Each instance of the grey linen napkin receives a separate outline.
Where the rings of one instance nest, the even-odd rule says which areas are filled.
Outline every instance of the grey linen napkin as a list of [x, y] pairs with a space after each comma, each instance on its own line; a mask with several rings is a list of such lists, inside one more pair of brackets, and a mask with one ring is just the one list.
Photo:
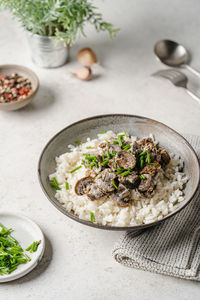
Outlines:
[[[179, 213], [157, 226], [142, 231], [126, 232], [116, 244], [114, 247], [112, 254], [116, 261], [126, 266], [146, 270], [153, 272], [187, 279], [200, 281], [200, 197], [199, 190], [193, 200]], [[185, 137], [195, 150], [200, 161], [200, 137], [185, 135]]]

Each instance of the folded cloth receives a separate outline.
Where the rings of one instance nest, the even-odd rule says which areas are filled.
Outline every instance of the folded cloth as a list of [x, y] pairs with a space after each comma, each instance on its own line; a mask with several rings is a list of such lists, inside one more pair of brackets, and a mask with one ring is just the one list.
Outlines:
[[[128, 232], [125, 233], [114, 247], [113, 252], [113, 256], [116, 261], [126, 266], [177, 277], [187, 279], [200, 281], [200, 192], [200, 186], [197, 193], [190, 203], [180, 212], [159, 225], [144, 230]], [[196, 136], [191, 136], [185, 135], [185, 137], [195, 150], [200, 161], [200, 137]]]

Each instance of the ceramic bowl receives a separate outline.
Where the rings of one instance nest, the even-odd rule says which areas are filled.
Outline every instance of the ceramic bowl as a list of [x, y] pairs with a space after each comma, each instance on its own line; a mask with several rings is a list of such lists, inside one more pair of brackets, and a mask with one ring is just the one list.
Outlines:
[[14, 65], [0, 65], [0, 75], [9, 75], [13, 73], [17, 73], [22, 76], [27, 78], [31, 81], [33, 93], [31, 95], [24, 99], [23, 100], [9, 103], [0, 103], [0, 110], [7, 111], [18, 110], [32, 102], [32, 101], [37, 93], [37, 92], [39, 88], [39, 82], [38, 78], [34, 72], [28, 68], [23, 66], [12, 64]]
[[[65, 128], [54, 136], [45, 147], [40, 156], [38, 170], [40, 183], [43, 190], [47, 197], [54, 206], [64, 214], [74, 220], [86, 225], [102, 229], [113, 230], [135, 230], [145, 228], [160, 223], [179, 212], [182, 209], [188, 204], [195, 194], [199, 185], [200, 173], [199, 163], [196, 154], [191, 146], [182, 136], [172, 129], [165, 125], [154, 120], [139, 116], [118, 114], [111, 115], [105, 115], [97, 116], [79, 121]], [[189, 179], [184, 191], [185, 195], [185, 200], [181, 203], [179, 208], [168, 215], [161, 220], [149, 224], [126, 227], [106, 226], [95, 224], [91, 222], [79, 219], [77, 216], [72, 213], [67, 212], [54, 196], [56, 191], [51, 186], [48, 178], [49, 174], [54, 173], [56, 165], [54, 158], [68, 151], [67, 144], [75, 144], [76, 140], [86, 141], [88, 136], [92, 139], [96, 138], [98, 133], [105, 130], [111, 130], [117, 133], [124, 130], [129, 134], [141, 138], [147, 136], [152, 133], [159, 142], [161, 146], [174, 153], [178, 153], [184, 161], [184, 171]]]

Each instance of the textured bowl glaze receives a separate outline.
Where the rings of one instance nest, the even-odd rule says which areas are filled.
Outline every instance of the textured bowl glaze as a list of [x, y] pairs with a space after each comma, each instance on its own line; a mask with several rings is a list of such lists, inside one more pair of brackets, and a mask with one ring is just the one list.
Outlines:
[[[134, 230], [141, 229], [158, 224], [177, 213], [187, 205], [196, 193], [199, 184], [200, 176], [200, 172], [199, 163], [195, 152], [188, 142], [179, 134], [167, 126], [154, 120], [139, 116], [119, 114], [114, 114], [112, 115], [105, 115], [97, 116], [79, 121], [65, 128], [52, 138], [45, 147], [40, 157], [38, 169], [40, 183], [43, 190], [47, 197], [56, 208], [66, 215], [74, 220], [86, 225], [101, 229], [114, 230]], [[184, 161], [184, 171], [189, 178], [189, 180], [185, 188], [185, 200], [181, 203], [179, 208], [159, 221], [148, 224], [127, 227], [107, 226], [95, 224], [81, 219], [72, 213], [67, 212], [55, 197], [55, 189], [52, 188], [49, 182], [48, 176], [55, 171], [56, 164], [54, 158], [68, 151], [67, 144], [75, 144], [75, 141], [80, 140], [84, 142], [89, 137], [92, 139], [96, 138], [98, 133], [105, 130], [111, 130], [117, 133], [124, 130], [129, 134], [141, 138], [147, 136], [151, 133], [155, 135], [160, 144], [171, 152], [179, 154]]]
[[32, 102], [32, 101], [36, 94], [39, 88], [39, 82], [38, 78], [34, 72], [28, 68], [23, 66], [17, 65], [0, 65], [0, 75], [9, 75], [13, 73], [17, 73], [22, 76], [27, 78], [31, 81], [33, 93], [31, 95], [24, 99], [23, 100], [9, 103], [0, 103], [0, 110], [7, 111], [18, 110]]

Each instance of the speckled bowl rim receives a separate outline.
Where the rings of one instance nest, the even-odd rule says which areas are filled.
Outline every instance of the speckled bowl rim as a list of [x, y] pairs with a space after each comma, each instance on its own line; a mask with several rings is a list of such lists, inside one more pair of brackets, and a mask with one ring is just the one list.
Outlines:
[[[67, 126], [52, 137], [46, 145], [43, 150], [39, 158], [38, 167], [38, 174], [40, 185], [44, 193], [49, 201], [61, 212], [65, 215], [74, 220], [82, 224], [92, 227], [105, 230], [120, 231], [127, 231], [140, 230], [157, 225], [161, 223], [171, 217], [175, 215], [188, 205], [194, 197], [198, 189], [199, 184], [200, 180], [200, 166], [198, 158], [196, 152], [186, 139], [180, 134], [176, 131], [163, 123], [147, 117], [129, 114], [105, 114], [103, 115], [95, 115], [95, 116], [82, 119]], [[170, 214], [166, 216], [162, 219], [151, 223], [139, 225], [131, 226], [112, 226], [96, 224], [82, 219], [72, 213], [67, 212], [56, 199], [54, 200], [49, 196], [44, 187], [41, 178], [41, 163], [44, 154], [46, 150], [53, 140], [64, 131], [76, 125], [87, 121], [97, 119], [104, 118], [107, 117], [131, 117], [140, 119], [144, 119], [160, 124], [173, 132], [183, 139], [184, 141], [193, 153], [196, 158], [196, 161], [198, 165], [198, 183], [192, 195], [183, 206], [182, 206]]]
[[25, 98], [25, 99], [18, 101], [18, 100], [14, 102], [0, 103], [1, 106], [8, 106], [8, 105], [10, 106], [16, 103], [22, 103], [26, 101], [35, 95], [38, 91], [40, 85], [39, 83], [39, 79], [35, 72], [31, 70], [31, 69], [27, 67], [22, 65], [12, 64], [3, 64], [5, 65], [0, 65], [0, 69], [3, 68], [10, 68], [12, 71], [12, 68], [17, 68], [15, 69], [19, 68], [19, 73], [21, 68], [22, 71], [24, 68], [24, 72], [25, 74], [26, 70], [31, 73], [34, 78], [35, 78], [36, 82], [36, 87], [32, 94]]

